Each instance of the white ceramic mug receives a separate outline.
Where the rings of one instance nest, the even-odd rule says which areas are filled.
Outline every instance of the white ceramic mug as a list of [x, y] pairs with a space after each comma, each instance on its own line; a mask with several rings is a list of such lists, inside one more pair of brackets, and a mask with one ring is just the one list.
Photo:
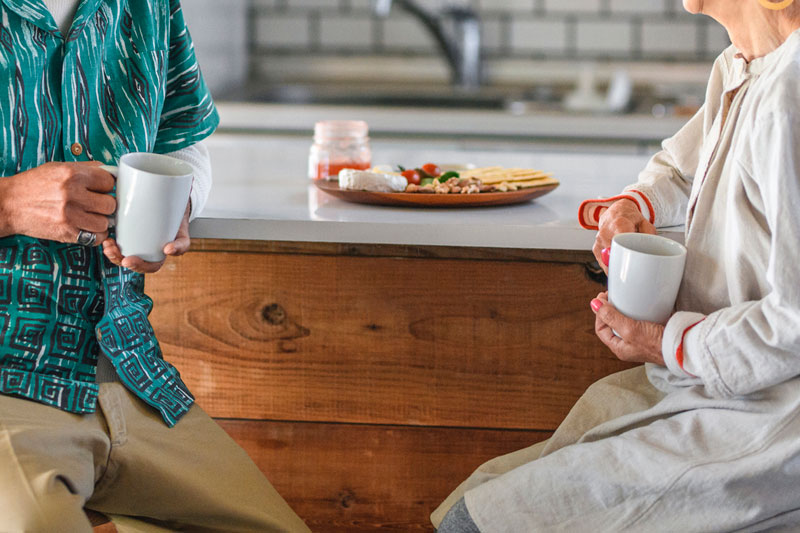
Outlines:
[[610, 253], [608, 277], [608, 300], [622, 313], [631, 318], [665, 324], [672, 314], [683, 275], [686, 257], [686, 249], [683, 245], [665, 237], [641, 233], [624, 233], [613, 236]]
[[137, 256], [145, 261], [154, 262], [163, 261], [166, 257], [163, 251], [165, 245], [174, 240], [188, 204], [192, 183], [192, 168], [188, 163], [169, 156], [151, 153], [129, 153], [121, 156], [118, 167], [105, 165], [101, 167], [116, 176], [116, 189], [117, 209], [115, 214], [116, 240], [124, 256]]

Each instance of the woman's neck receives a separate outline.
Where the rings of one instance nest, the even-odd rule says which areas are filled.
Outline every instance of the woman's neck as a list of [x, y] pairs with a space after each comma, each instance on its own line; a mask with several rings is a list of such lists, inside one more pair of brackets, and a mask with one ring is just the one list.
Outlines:
[[781, 11], [774, 11], [766, 9], [754, 0], [738, 2], [706, 2], [703, 12], [720, 22], [727, 30], [731, 41], [742, 54], [747, 61], [764, 56], [776, 49], [796, 30], [800, 27], [800, 8], [794, 5]]

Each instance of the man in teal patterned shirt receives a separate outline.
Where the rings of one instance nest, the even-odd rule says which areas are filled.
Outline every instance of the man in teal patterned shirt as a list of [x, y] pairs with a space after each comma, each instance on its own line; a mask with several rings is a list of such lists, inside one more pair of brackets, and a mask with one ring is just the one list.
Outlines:
[[[167, 531], [176, 528], [205, 531], [308, 531], [240, 448], [197, 405], [175, 368], [164, 360], [148, 318], [153, 303], [144, 293], [144, 274], [162, 266], [122, 256], [109, 234], [108, 217], [115, 211], [114, 178], [99, 166], [116, 163], [121, 155], [131, 152], [181, 153], [213, 132], [219, 119], [198, 67], [178, 0], [0, 0], [0, 69], [7, 88], [0, 95], [0, 173], [0, 352], [0, 531], [92, 531], [83, 507], [109, 514], [120, 531]], [[164, 249], [172, 256], [188, 249], [188, 208], [178, 238]], [[60, 28], [54, 15], [67, 5], [73, 18]], [[98, 360], [112, 376], [98, 381]]]

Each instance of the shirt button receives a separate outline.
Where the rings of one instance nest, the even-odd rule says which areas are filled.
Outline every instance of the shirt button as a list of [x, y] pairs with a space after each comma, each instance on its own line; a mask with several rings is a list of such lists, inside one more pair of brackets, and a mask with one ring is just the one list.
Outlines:
[[83, 152], [83, 147], [79, 142], [78, 144], [77, 142], [72, 144], [70, 148], [71, 152], [74, 156], [80, 156]]

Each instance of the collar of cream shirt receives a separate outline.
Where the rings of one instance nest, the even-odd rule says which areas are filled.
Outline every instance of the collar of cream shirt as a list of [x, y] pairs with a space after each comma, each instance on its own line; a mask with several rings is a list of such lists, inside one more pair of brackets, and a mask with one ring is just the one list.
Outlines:
[[781, 45], [769, 53], [761, 57], [755, 58], [748, 62], [737, 48], [733, 44], [723, 52], [723, 57], [728, 65], [725, 69], [728, 73], [724, 82], [724, 92], [728, 92], [739, 87], [748, 80], [759, 75], [775, 66], [789, 50], [795, 49], [800, 41], [800, 28], [791, 34]]
[[744, 57], [743, 54], [733, 47], [733, 57], [737, 75], [746, 78], [752, 76], [756, 76], [767, 70], [778, 62], [787, 50], [793, 47], [793, 43], [800, 39], [800, 28], [791, 33], [787, 39], [779, 46], [767, 54], [761, 57], [755, 58], [748, 62]]

